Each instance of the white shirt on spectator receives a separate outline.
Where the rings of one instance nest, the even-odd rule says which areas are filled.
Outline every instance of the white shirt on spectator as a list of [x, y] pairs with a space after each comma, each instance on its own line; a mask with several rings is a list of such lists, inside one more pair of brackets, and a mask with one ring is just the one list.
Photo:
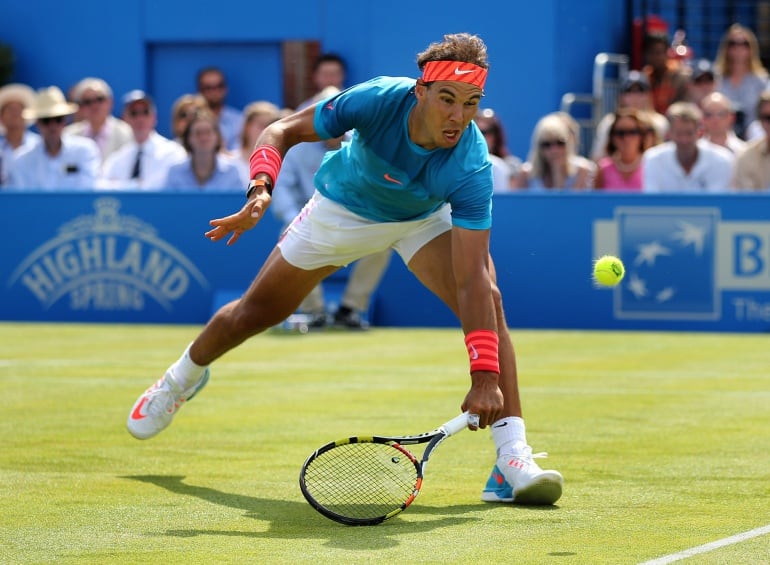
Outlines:
[[52, 157], [46, 152], [43, 140], [39, 141], [30, 148], [16, 155], [8, 183], [8, 187], [38, 190], [56, 190], [60, 189], [93, 190], [96, 185], [101, 159], [99, 148], [93, 140], [78, 136], [63, 136], [61, 149], [57, 156]]
[[732, 176], [734, 155], [724, 147], [718, 146], [700, 138], [697, 142], [698, 157], [689, 174], [685, 172], [676, 157], [676, 144], [670, 141], [650, 148], [643, 155], [642, 163], [644, 183], [642, 192], [651, 193], [704, 193], [720, 193], [729, 191]]
[[[99, 188], [154, 190], [163, 189], [168, 171], [171, 166], [184, 160], [187, 155], [183, 147], [171, 140], [164, 137], [156, 132], [152, 132], [146, 141], [139, 146], [135, 141], [128, 143], [109, 156], [104, 163], [101, 176], [98, 182]], [[137, 180], [131, 178], [135, 163], [137, 154], [141, 147], [140, 176]]]

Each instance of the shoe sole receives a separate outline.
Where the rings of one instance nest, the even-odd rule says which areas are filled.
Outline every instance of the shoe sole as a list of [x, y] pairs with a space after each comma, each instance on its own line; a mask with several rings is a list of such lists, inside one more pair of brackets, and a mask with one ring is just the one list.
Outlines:
[[526, 487], [513, 493], [513, 501], [516, 504], [529, 505], [552, 505], [561, 497], [563, 487], [562, 482], [552, 477], [543, 477]]
[[483, 491], [481, 496], [481, 500], [485, 502], [500, 503], [509, 503], [514, 501], [513, 496], [500, 497], [496, 492], [492, 491]]

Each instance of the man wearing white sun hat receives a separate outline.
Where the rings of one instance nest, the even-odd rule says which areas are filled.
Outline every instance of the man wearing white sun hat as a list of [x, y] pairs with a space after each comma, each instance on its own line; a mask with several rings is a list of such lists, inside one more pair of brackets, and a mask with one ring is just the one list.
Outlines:
[[4, 185], [9, 175], [11, 165], [15, 159], [15, 155], [34, 145], [40, 139], [39, 135], [29, 130], [32, 121], [23, 119], [22, 112], [34, 103], [35, 97], [35, 91], [27, 85], [16, 83], [0, 87], [0, 186]]
[[24, 110], [23, 118], [34, 119], [42, 139], [32, 147], [16, 155], [8, 180], [8, 185], [13, 188], [38, 190], [92, 190], [95, 185], [100, 163], [100, 156], [98, 147], [94, 141], [83, 137], [62, 135], [66, 123], [77, 109], [77, 105], [67, 102], [61, 90], [56, 86], [39, 89], [32, 106]]

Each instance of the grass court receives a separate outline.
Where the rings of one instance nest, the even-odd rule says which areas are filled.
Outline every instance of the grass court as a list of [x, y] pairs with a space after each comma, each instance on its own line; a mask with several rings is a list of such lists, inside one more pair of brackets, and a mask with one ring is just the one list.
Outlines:
[[320, 516], [304, 501], [296, 481], [303, 460], [314, 448], [330, 440], [357, 433], [410, 434], [429, 430], [456, 414], [469, 385], [465, 347], [459, 329], [374, 329], [365, 333], [327, 332], [304, 335], [267, 334], [253, 339], [213, 364], [209, 387], [180, 411], [172, 426], [156, 438], [141, 443], [124, 430], [128, 411], [139, 394], [157, 379], [196, 334], [199, 327], [0, 323], [0, 389], [2, 393], [0, 468], [0, 563], [407, 563], [634, 564], [657, 560], [733, 536], [739, 537], [681, 560], [685, 564], [770, 563], [770, 337], [762, 335], [514, 330], [528, 438], [534, 450], [550, 452], [540, 466], [561, 470], [565, 478], [565, 494], [554, 508], [485, 504], [478, 499], [495, 457], [489, 430], [462, 433], [446, 441], [430, 460], [422, 493], [407, 511], [377, 527], [346, 527]]

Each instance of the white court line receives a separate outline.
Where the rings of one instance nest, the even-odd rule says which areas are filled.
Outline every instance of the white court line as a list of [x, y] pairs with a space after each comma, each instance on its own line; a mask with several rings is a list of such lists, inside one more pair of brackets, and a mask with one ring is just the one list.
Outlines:
[[722, 547], [742, 542], [755, 537], [770, 534], [770, 524], [739, 534], [685, 550], [681, 552], [665, 556], [652, 560], [641, 563], [638, 565], [665, 565], [692, 556], [709, 552]]

